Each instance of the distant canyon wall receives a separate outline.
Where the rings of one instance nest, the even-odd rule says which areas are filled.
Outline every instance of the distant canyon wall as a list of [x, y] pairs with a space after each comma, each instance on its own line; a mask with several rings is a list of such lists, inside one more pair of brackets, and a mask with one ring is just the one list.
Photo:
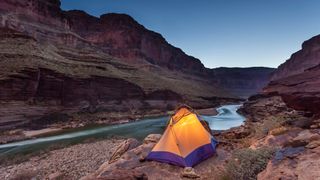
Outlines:
[[271, 76], [275, 69], [274, 68], [256, 67], [249, 68], [220, 68], [212, 69], [211, 74], [214, 83], [218, 84], [225, 89], [230, 92], [234, 95], [245, 99], [257, 93], [261, 92], [264, 87], [269, 83]]

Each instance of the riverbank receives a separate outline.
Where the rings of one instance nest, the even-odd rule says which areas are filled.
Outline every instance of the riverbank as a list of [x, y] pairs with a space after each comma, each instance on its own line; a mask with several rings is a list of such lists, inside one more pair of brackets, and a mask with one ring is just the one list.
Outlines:
[[[33, 167], [37, 167], [38, 165], [46, 168], [42, 169], [36, 169], [41, 172], [35, 174], [39, 177], [48, 177], [51, 173], [47, 173], [47, 169], [53, 169], [59, 173], [53, 172], [51, 174], [60, 175], [62, 170], [64, 175], [71, 175], [65, 172], [69, 170], [69, 166], [60, 167], [61, 164], [68, 163], [63, 160], [65, 156], [69, 157], [69, 161], [77, 161], [76, 153], [91, 146], [86, 143], [89, 139], [91, 141], [104, 142], [100, 139], [106, 139], [114, 141], [119, 139], [111, 136], [112, 135], [117, 135], [121, 137], [133, 137], [139, 140], [145, 138], [148, 134], [157, 133], [162, 133], [166, 125], [167, 118], [158, 118], [156, 119], [152, 119], [121, 124], [119, 125], [96, 127], [89, 129], [82, 129], [81, 131], [69, 132], [64, 134], [48, 137], [41, 137], [25, 141], [3, 145], [0, 149], [2, 153], [3, 162], [6, 160], [6, 163], [2, 163], [3, 170], [7, 173], [3, 176], [9, 176], [8, 174], [17, 174], [20, 168]], [[217, 111], [213, 108], [198, 110], [198, 112], [212, 118], [209, 122], [216, 120], [221, 121], [221, 119], [228, 121], [236, 117], [234, 115], [239, 107], [239, 105], [227, 105], [218, 108], [219, 112], [219, 116], [213, 116], [217, 115]], [[216, 160], [213, 159], [214, 165], [210, 161], [206, 163], [208, 167], [215, 169], [221, 166], [220, 163], [224, 164], [225, 158], [231, 154], [227, 150], [229, 146], [223, 146], [217, 150], [221, 153], [219, 155], [220, 160]], [[62, 160], [51, 162], [51, 158], [59, 158], [56, 154], [61, 154]], [[108, 145], [97, 144], [97, 149], [104, 149], [108, 147]], [[210, 169], [206, 169], [205, 174], [210, 178]], [[49, 168], [46, 164], [48, 163], [53, 166], [57, 166], [60, 168]], [[84, 158], [80, 161], [92, 161], [91, 156], [86, 159]], [[172, 166], [168, 165], [165, 171], [171, 171]], [[32, 151], [35, 153], [27, 155], [25, 150]], [[32, 132], [33, 135], [49, 130], [40, 131]], [[45, 150], [45, 148], [53, 145], [53, 148]], [[99, 152], [94, 156], [101, 156]], [[219, 161], [223, 158], [223, 163]], [[93, 172], [96, 170], [89, 169]], [[74, 173], [78, 173], [76, 169]], [[179, 176], [179, 172], [175, 176]], [[23, 173], [28, 175], [28, 172]], [[30, 174], [35, 171], [31, 171]], [[215, 125], [215, 127], [220, 128]], [[104, 135], [109, 135], [108, 137]]]
[[148, 118], [153, 118], [162, 117], [169, 112], [155, 113], [156, 112], [145, 115], [140, 115], [130, 116], [128, 115], [118, 116], [118, 118], [115, 118], [116, 115], [106, 114], [103, 116], [111, 118], [102, 118], [96, 121], [90, 121], [90, 118], [85, 118], [89, 115], [85, 115], [80, 118], [76, 118], [67, 122], [60, 122], [60, 121], [47, 125], [38, 126], [38, 127], [34, 129], [30, 129], [29, 127], [25, 126], [12, 130], [3, 130], [0, 134], [0, 144], [4, 144], [41, 137], [59, 134], [64, 132], [73, 131], [84, 129], [92, 127], [123, 124], [127, 123], [134, 122]]
[[[58, 145], [64, 147], [84, 142], [87, 139], [109, 139], [115, 137], [131, 138], [135, 138], [139, 140], [143, 140], [148, 134], [153, 133], [162, 133], [165, 128], [166, 124], [168, 120], [168, 117], [161, 117], [157, 118], [153, 118], [129, 122], [127, 123], [122, 123], [115, 125], [102, 125], [86, 126], [78, 128], [60, 130], [56, 128], [31, 131], [29, 132], [29, 136], [35, 136], [26, 140], [17, 142], [7, 143], [0, 146], [0, 157], [3, 161], [12, 157], [18, 156], [24, 153], [25, 157], [29, 157], [33, 154], [36, 154], [40, 151], [49, 151], [51, 146], [55, 147]], [[202, 113], [206, 112], [206, 114], [216, 115], [217, 111], [213, 108], [208, 108], [206, 109], [201, 109], [200, 112]], [[215, 116], [203, 116], [203, 118], [212, 118], [207, 121], [211, 124], [213, 120], [219, 118]], [[224, 116], [227, 114], [220, 114], [220, 116]], [[228, 116], [229, 119], [234, 117]], [[229, 105], [225, 107], [231, 108]], [[18, 133], [18, 131], [14, 131], [14, 133]], [[213, 127], [220, 128], [215, 126]]]
[[[93, 122], [87, 121], [73, 121], [62, 123], [61, 122], [52, 124], [39, 129], [34, 130], [27, 128], [22, 128], [13, 130], [3, 131], [0, 135], [0, 144], [5, 144], [24, 140], [53, 135], [69, 131], [80, 129], [85, 129], [89, 127], [101, 126], [112, 125], [122, 124], [139, 121], [148, 118], [155, 118], [160, 117], [167, 116], [173, 113], [173, 111], [166, 111], [168, 112], [158, 113], [154, 112], [147, 115], [137, 115], [133, 118], [134, 117], [124, 117], [116, 121], [114, 120], [101, 119], [101, 120]], [[196, 110], [199, 114], [209, 116], [213, 116], [218, 114], [217, 110], [213, 107], [214, 108], [210, 108], [198, 109]]]
[[210, 108], [198, 109], [196, 110], [198, 114], [204, 115], [207, 116], [214, 116], [218, 114], [218, 112], [216, 108], [218, 107], [212, 107], [214, 108]]
[[64, 179], [74, 180], [86, 175], [91, 172], [97, 170], [104, 162], [108, 161], [115, 149], [124, 139], [106, 139], [108, 140], [96, 141], [97, 142], [79, 144], [64, 148], [50, 151], [50, 152], [37, 155], [32, 157], [26, 161], [21, 163], [9, 165], [9, 166], [0, 165], [0, 179], [28, 179], [34, 177], [37, 179], [45, 179], [51, 177], [58, 176]]

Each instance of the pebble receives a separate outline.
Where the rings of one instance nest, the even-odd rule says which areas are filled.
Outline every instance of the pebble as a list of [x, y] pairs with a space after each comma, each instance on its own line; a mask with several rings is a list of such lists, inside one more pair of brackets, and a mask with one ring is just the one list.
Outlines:
[[55, 150], [40, 156], [34, 156], [28, 161], [18, 164], [2, 167], [0, 167], [0, 179], [13, 179], [17, 174], [17, 172], [21, 172], [23, 170], [28, 169], [32, 167], [31, 169], [36, 169], [38, 179], [50, 179], [49, 176], [53, 179], [57, 175], [66, 177], [71, 180], [80, 178], [87, 174], [83, 172], [92, 172], [98, 169], [102, 164], [104, 162], [108, 161], [111, 155], [110, 155], [115, 149], [123, 140], [117, 139], [118, 140], [111, 139], [113, 140], [107, 140], [99, 141], [91, 143], [80, 144], [61, 149]]

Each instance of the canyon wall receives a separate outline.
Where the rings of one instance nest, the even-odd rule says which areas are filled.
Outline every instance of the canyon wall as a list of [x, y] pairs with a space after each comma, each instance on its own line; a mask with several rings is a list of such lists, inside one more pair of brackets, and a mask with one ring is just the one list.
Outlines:
[[291, 55], [291, 57], [284, 63], [280, 65], [272, 76], [272, 80], [276, 80], [298, 74], [302, 73], [306, 70], [316, 66], [320, 64], [320, 35], [314, 37], [302, 43], [302, 49], [298, 51]]
[[205, 69], [202, 63], [196, 58], [186, 55], [182, 50], [171, 45], [158, 33], [148, 30], [137, 22], [131, 17], [127, 15], [114, 13], [101, 15], [99, 19], [82, 11], [75, 10], [71, 11], [64, 11], [60, 9], [60, 1], [56, 0], [49, 1], [45, 0], [5, 0], [0, 2], [1, 26], [11, 28], [27, 34], [43, 43], [50, 43], [61, 44], [76, 48], [81, 48], [87, 46], [91, 46], [111, 55], [126, 63], [142, 66], [148, 66], [153, 65], [175, 70], [183, 71], [189, 73], [203, 74]]
[[271, 76], [275, 69], [274, 68], [256, 67], [250, 68], [220, 68], [212, 69], [211, 74], [214, 83], [217, 84], [233, 94], [234, 95], [245, 99], [252, 95], [258, 93], [269, 83]]
[[[180, 49], [169, 44], [160, 34], [147, 29], [128, 15], [111, 13], [102, 15], [98, 18], [79, 10], [65, 11], [61, 10], [59, 0], [1, 0], [0, 6], [0, 127], [14, 127], [18, 125], [41, 121], [46, 117], [60, 117], [64, 116], [63, 121], [81, 119], [83, 113], [90, 113], [84, 119], [90, 119], [94, 122], [99, 121], [107, 116], [111, 119], [130, 119], [142, 118], [136, 115], [158, 115], [173, 109], [178, 103], [186, 103], [196, 108], [203, 108], [216, 106], [223, 102], [236, 101], [255, 93], [268, 81], [267, 76], [272, 72], [264, 69], [230, 69], [226, 70], [205, 68], [200, 60], [186, 54]], [[257, 73], [256, 79], [248, 78], [247, 72]]]
[[302, 49], [291, 56], [292, 57], [279, 67], [272, 76], [272, 80], [268, 86], [264, 90], [265, 93], [270, 94], [280, 94], [285, 102], [291, 107], [298, 110], [309, 111], [315, 114], [320, 114], [320, 71], [320, 36], [318, 35], [306, 41], [302, 44]]

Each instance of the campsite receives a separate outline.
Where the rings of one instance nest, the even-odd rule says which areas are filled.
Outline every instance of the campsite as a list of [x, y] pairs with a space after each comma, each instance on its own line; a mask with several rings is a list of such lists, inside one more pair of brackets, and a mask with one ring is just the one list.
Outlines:
[[164, 180], [186, 180], [190, 179], [209, 180], [307, 180], [320, 179], [320, 46], [319, 1], [279, 0], [262, 1], [250, 0], [232, 0], [228, 1], [210, 0], [197, 1], [187, 0], [164, 0], [160, 1], [138, 0], [76, 0], [0, 0], [0, 180], [133, 180], [137, 179]]

